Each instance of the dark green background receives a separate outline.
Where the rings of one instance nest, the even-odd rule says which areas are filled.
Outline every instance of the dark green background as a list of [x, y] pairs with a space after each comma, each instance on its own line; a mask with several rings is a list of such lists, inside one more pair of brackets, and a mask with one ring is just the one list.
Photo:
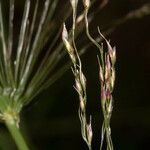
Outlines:
[[[140, 19], [136, 19], [130, 20], [116, 28], [107, 38], [111, 40], [111, 44], [116, 46], [117, 52], [116, 75], [116, 81], [114, 93], [114, 108], [111, 122], [112, 132], [112, 136], [115, 150], [139, 150], [148, 149], [150, 138], [150, 81], [150, 14]], [[78, 117], [78, 98], [77, 94], [73, 88], [74, 80], [71, 70], [69, 69], [61, 78], [50, 87], [39, 95], [29, 106], [25, 107], [22, 113], [22, 129], [25, 133], [25, 135], [33, 150], [86, 150], [87, 148], [81, 137], [80, 128], [80, 123]], [[98, 69], [97, 58], [98, 50], [91, 46], [81, 58], [82, 59], [84, 72], [87, 78], [88, 106], [88, 114], [91, 114], [93, 118], [92, 123], [94, 135], [93, 144], [93, 150], [99, 149], [101, 126], [103, 118], [102, 116], [99, 97], [100, 93], [100, 89], [98, 77]], [[122, 17], [130, 11], [140, 7], [150, 0], [110, 0], [106, 8], [99, 13], [95, 18], [90, 29], [91, 31], [95, 31], [98, 25], [103, 28], [112, 22], [112, 21]], [[12, 140], [8, 135], [7, 131], [1, 123], [0, 134], [0, 149], [5, 150], [12, 150], [16, 147], [12, 144]], [[21, 2], [17, 1], [18, 11], [21, 11], [22, 6]], [[62, 8], [61, 4], [58, 8]], [[60, 3], [65, 1], [60, 1]]]

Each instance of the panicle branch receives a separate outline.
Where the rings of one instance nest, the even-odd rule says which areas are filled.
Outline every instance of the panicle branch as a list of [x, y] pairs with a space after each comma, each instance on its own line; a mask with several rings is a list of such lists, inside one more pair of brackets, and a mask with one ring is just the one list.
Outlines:
[[113, 108], [113, 100], [112, 93], [114, 88], [115, 76], [115, 71], [116, 53], [116, 49], [111, 47], [110, 43], [107, 40], [101, 33], [98, 27], [98, 31], [100, 35], [105, 41], [107, 45], [107, 49], [109, 50], [105, 51], [103, 49], [103, 45], [101, 45], [91, 36], [89, 32], [88, 17], [87, 18], [89, 8], [90, 6], [89, 0], [83, 0], [84, 5], [85, 7], [85, 11], [84, 15], [86, 27], [86, 33], [89, 39], [99, 50], [100, 54], [100, 59], [98, 56], [99, 68], [99, 76], [101, 88], [101, 105], [103, 113], [104, 119], [103, 125], [102, 126], [101, 139], [100, 150], [102, 150], [104, 141], [105, 134], [106, 135], [107, 149], [108, 150], [113, 150], [113, 145], [111, 137], [111, 134], [110, 121]]
[[79, 117], [81, 125], [81, 131], [82, 137], [86, 143], [89, 149], [90, 150], [93, 148], [91, 146], [93, 134], [92, 130], [91, 119], [92, 121], [91, 116], [89, 123], [87, 122], [86, 111], [87, 96], [86, 91], [86, 79], [82, 71], [82, 66], [80, 58], [76, 47], [75, 40], [75, 32], [76, 22], [76, 18], [77, 0], [71, 0], [71, 4], [73, 9], [73, 20], [72, 33], [72, 37], [69, 37], [69, 35], [66, 28], [65, 23], [63, 27], [62, 37], [64, 44], [69, 55], [73, 64], [72, 71], [74, 75], [75, 79], [75, 88], [78, 93], [79, 97], [79, 109], [78, 114], [79, 112]]

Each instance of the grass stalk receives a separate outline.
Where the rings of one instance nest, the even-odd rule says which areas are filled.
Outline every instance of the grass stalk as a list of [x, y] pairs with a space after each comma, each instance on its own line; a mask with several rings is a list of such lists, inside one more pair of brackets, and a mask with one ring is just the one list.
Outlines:
[[99, 65], [100, 69], [99, 76], [100, 74], [101, 93], [101, 106], [104, 118], [103, 124], [102, 126], [101, 141], [100, 150], [102, 150], [103, 147], [104, 137], [106, 137], [107, 149], [108, 150], [113, 150], [113, 145], [111, 137], [111, 135], [110, 120], [113, 107], [112, 104], [113, 101], [112, 94], [114, 86], [115, 76], [115, 67], [114, 67], [116, 59], [116, 52], [114, 47], [113, 49], [105, 37], [103, 36], [98, 28], [99, 35], [104, 39], [107, 45], [108, 50], [106, 51], [103, 50], [103, 44], [102, 46], [93, 38], [91, 36], [89, 32], [88, 17], [87, 18], [88, 11], [90, 7], [90, 0], [83, 0], [83, 2], [85, 10], [84, 16], [85, 18], [86, 29], [86, 33], [89, 39], [99, 50], [100, 54], [100, 58], [98, 58]]
[[78, 113], [81, 125], [81, 132], [83, 140], [85, 141], [89, 149], [90, 150], [92, 150], [92, 144], [91, 146], [93, 134], [92, 129], [91, 121], [91, 117], [90, 115], [90, 120], [89, 122], [87, 121], [86, 110], [87, 97], [86, 90], [86, 79], [84, 75], [82, 70], [82, 66], [81, 62], [77, 49], [75, 42], [75, 38], [76, 20], [76, 12], [77, 8], [78, 0], [70, 0], [72, 6], [73, 12], [73, 18], [72, 33], [70, 38], [70, 34], [68, 34], [65, 24], [64, 25], [62, 34], [62, 38], [65, 46], [66, 46], [67, 51], [73, 64], [72, 71], [74, 75], [75, 79], [75, 87], [74, 87], [78, 93], [79, 97], [79, 108]]
[[3, 114], [5, 124], [9, 131], [12, 137], [15, 142], [16, 146], [17, 146], [18, 150], [29, 150], [29, 149], [23, 137], [19, 127], [18, 125], [18, 121], [16, 119], [13, 115], [13, 114], [8, 113], [4, 113], [4, 116]]

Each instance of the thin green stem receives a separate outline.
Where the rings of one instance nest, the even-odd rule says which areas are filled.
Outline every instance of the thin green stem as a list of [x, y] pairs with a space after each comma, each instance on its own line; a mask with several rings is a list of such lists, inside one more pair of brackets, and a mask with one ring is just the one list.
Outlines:
[[107, 118], [107, 116], [104, 116], [104, 122], [106, 134], [106, 135], [107, 149], [110, 150], [114, 150], [112, 141], [111, 137], [111, 133], [110, 122], [110, 118]]
[[108, 116], [107, 112], [106, 112], [104, 104], [102, 102], [101, 100], [101, 102], [103, 115], [104, 117], [104, 119], [102, 127], [101, 139], [100, 150], [102, 150], [104, 142], [104, 137], [106, 137], [107, 146], [107, 150], [114, 150], [113, 145], [112, 139], [111, 136], [110, 119], [110, 116]]
[[93, 150], [92, 149], [91, 145], [88, 145], [89, 150]]
[[13, 138], [18, 148], [18, 150], [29, 150], [29, 149], [21, 133], [19, 128], [16, 123], [15, 119], [14, 119], [10, 116], [6, 117], [5, 118], [5, 124]]
[[104, 62], [103, 53], [103, 49], [101, 45], [94, 39], [93, 38], [90, 34], [89, 29], [89, 24], [87, 14], [88, 16], [88, 9], [85, 9], [84, 15], [85, 19], [86, 29], [86, 33], [89, 39], [99, 50], [101, 55], [100, 54], [101, 60], [101, 62], [103, 70], [104, 70]]
[[105, 125], [103, 121], [101, 132], [101, 137], [100, 150], [102, 150], [104, 141], [105, 131]]

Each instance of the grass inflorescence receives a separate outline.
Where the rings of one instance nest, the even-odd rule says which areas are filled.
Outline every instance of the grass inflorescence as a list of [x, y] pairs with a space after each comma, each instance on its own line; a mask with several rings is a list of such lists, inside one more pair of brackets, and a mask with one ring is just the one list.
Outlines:
[[[104, 45], [100, 44], [90, 35], [89, 30], [88, 13], [90, 6], [90, 0], [83, 0], [84, 10], [83, 16], [84, 16], [86, 31], [87, 36], [92, 43], [98, 48], [100, 53], [100, 57], [98, 57], [99, 67], [100, 69], [99, 74], [101, 89], [101, 106], [104, 118], [104, 121], [102, 126], [101, 135], [101, 139], [100, 150], [102, 150], [104, 141], [104, 139], [106, 136], [107, 150], [113, 150], [113, 145], [111, 137], [111, 134], [110, 121], [113, 108], [113, 100], [112, 93], [114, 88], [115, 76], [115, 71], [116, 53], [116, 49], [111, 47], [110, 43], [108, 42], [104, 36], [103, 36], [98, 27], [99, 36], [101, 36], [105, 41], [107, 45], [108, 50], [104, 52], [103, 46]], [[87, 101], [86, 84], [86, 79], [84, 74], [83, 73], [82, 68], [82, 64], [76, 47], [75, 40], [76, 18], [76, 13], [78, 1], [76, 0], [70, 0], [73, 10], [73, 19], [72, 32], [71, 37], [68, 33], [65, 24], [63, 29], [62, 36], [63, 41], [69, 55], [73, 64], [72, 71], [74, 75], [75, 79], [75, 88], [78, 93], [79, 97], [79, 117], [81, 125], [81, 131], [83, 140], [85, 141], [89, 149], [90, 150], [92, 149], [92, 141], [93, 135], [91, 117], [90, 115], [90, 122], [87, 121], [86, 106]]]

